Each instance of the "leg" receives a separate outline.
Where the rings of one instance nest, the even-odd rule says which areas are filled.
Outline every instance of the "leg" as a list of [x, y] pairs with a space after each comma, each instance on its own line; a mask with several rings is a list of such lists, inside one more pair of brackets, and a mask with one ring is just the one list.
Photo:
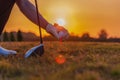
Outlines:
[[[8, 20], [9, 16], [10, 15], [12, 8], [15, 2], [15, 0], [9, 0], [9, 1], [6, 0], [6, 1], [3, 0], [2, 2], [3, 4], [0, 7], [2, 7], [3, 6], [3, 10], [1, 10], [1, 12], [0, 12], [0, 35], [2, 34], [3, 29], [4, 29], [5, 25]], [[1, 47], [0, 45], [0, 55], [3, 55], [6, 56], [10, 54], [16, 54], [16, 51], [13, 51], [13, 50], [8, 50]], [[4, 7], [6, 3], [6, 7]], [[8, 3], [9, 2], [9, 3]], [[2, 9], [2, 8], [1, 8]], [[8, 8], [8, 9], [7, 9]], [[0, 36], [1, 37], [1, 36]]]
[[[0, 55], [7, 56], [11, 54], [16, 54], [16, 51], [10, 50], [5, 49], [0, 46]], [[0, 26], [1, 24], [0, 29], [0, 34], [1, 35], [4, 28], [5, 24], [3, 24], [6, 20], [7, 22], [7, 18], [4, 19], [4, 21], [1, 15]], [[1, 36], [0, 36], [0, 40], [1, 40]]]

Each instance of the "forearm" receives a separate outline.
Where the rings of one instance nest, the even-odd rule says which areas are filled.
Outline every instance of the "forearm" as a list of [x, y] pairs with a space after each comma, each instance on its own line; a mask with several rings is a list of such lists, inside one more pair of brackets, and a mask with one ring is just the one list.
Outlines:
[[[24, 15], [30, 20], [37, 25], [38, 25], [38, 22], [36, 13], [36, 9], [34, 5], [32, 4], [27, 0], [16, 0], [16, 2], [19, 8]], [[41, 27], [45, 29], [46, 29], [46, 27], [48, 24], [48, 22], [43, 18], [41, 14], [39, 14], [40, 24]]]

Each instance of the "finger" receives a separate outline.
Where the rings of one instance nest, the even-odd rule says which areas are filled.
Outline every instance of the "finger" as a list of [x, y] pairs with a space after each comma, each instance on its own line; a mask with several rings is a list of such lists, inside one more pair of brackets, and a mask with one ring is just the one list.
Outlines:
[[56, 38], [59, 39], [59, 36], [57, 31], [55, 30], [54, 29], [53, 33]]
[[67, 31], [64, 35], [64, 39], [68, 39], [69, 35], [69, 33]]

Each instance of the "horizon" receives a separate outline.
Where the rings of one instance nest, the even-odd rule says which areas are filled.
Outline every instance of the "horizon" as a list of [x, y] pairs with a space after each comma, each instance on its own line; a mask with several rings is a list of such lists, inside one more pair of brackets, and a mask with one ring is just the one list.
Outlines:
[[[99, 38], [99, 34], [101, 31], [101, 29], [97, 35], [97, 37], [95, 37], [91, 36], [91, 34], [87, 32], [84, 33], [80, 35], [78, 35], [73, 32], [70, 33], [70, 37], [74, 36], [75, 37], [81, 37], [85, 34], [88, 34], [90, 38]], [[27, 33], [28, 34], [29, 33], [35, 35], [37, 37], [39, 37], [39, 35], [38, 35], [33, 32], [29, 31], [28, 32], [20, 30], [21, 32], [23, 33]], [[19, 30], [17, 31], [6, 31], [6, 30], [1, 34], [4, 34], [4, 32], [11, 33], [11, 32], [16, 33], [19, 31]], [[108, 40], [110, 38], [120, 38], [120, 37], [109, 37], [108, 35], [109, 35], [106, 30], [104, 31], [108, 34], [107, 35]], [[42, 36], [45, 37], [49, 36], [53, 37], [53, 36], [49, 34], [46, 34]]]
[[[119, 16], [120, 10], [120, 4], [119, 6], [120, 1], [116, 0], [96, 0], [97, 1], [91, 0], [92, 1], [87, 0], [83, 1], [84, 0], [62, 0], [58, 1], [54, 0], [46, 1], [48, 0], [40, 0], [42, 1], [38, 1], [39, 9], [40, 12], [47, 21], [53, 24], [57, 21], [55, 20], [62, 19], [66, 22], [65, 27], [71, 34], [72, 32], [76, 35], [80, 35], [80, 36], [84, 33], [88, 32], [93, 37], [98, 37], [98, 33], [99, 33], [101, 29], [105, 29], [109, 35], [109, 37], [120, 37], [120, 30], [119, 32], [120, 26], [120, 14]], [[25, 32], [32, 32], [39, 36], [39, 34], [38, 27], [27, 19], [20, 11], [16, 5], [15, 5], [12, 11], [11, 15], [7, 24], [4, 30], [9, 31], [7, 32], [15, 30], [16, 31], [20, 29], [21, 30]], [[46, 34], [45, 30], [42, 30], [43, 34], [46, 35]], [[32, 4], [34, 0], [31, 0]], [[29, 28], [24, 28], [27, 27]]]

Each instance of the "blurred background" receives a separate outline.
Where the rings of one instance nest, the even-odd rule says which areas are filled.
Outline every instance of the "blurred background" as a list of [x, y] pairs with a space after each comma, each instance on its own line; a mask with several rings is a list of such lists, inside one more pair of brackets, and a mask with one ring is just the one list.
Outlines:
[[[118, 0], [38, 0], [39, 10], [40, 12], [44, 17], [49, 22], [53, 24], [56, 22], [62, 25], [67, 29], [68, 29], [71, 35], [80, 36], [81, 36], [85, 33], [90, 33], [88, 34], [92, 37], [98, 38], [100, 36], [98, 35], [101, 30], [105, 30], [107, 33], [108, 34], [107, 37], [115, 37], [119, 38], [120, 36], [120, 30], [119, 32], [120, 26], [120, 4], [119, 6], [120, 1]], [[16, 5], [17, 4], [15, 4], [8, 22], [4, 30], [8, 32], [22, 30], [20, 31], [27, 32], [31, 32], [38, 36], [39, 36], [39, 34], [38, 27], [27, 19], [20, 11]], [[43, 32], [44, 36], [49, 34], [47, 34], [43, 29]], [[28, 0], [31, 1], [34, 5], [34, 0]]]

